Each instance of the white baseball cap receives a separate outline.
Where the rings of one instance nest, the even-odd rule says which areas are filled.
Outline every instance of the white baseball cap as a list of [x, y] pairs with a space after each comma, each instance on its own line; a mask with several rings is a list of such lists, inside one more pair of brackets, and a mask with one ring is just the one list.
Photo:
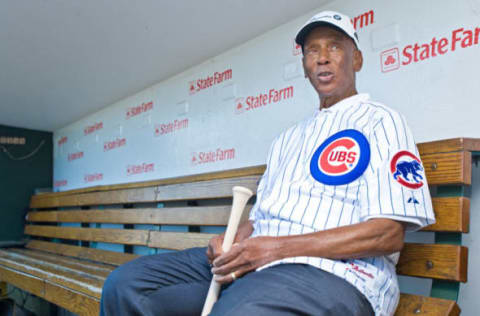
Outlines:
[[328, 24], [333, 26], [339, 29], [351, 38], [354, 42], [358, 50], [360, 50], [358, 36], [352, 23], [350, 18], [343, 14], [333, 11], [324, 11], [317, 14], [308, 20], [298, 32], [296, 36], [295, 41], [298, 45], [303, 46], [305, 39], [312, 29], [320, 25]]

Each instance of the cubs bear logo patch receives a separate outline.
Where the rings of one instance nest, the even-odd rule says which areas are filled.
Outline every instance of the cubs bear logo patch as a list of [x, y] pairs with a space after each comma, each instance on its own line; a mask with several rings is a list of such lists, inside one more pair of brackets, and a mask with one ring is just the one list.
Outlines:
[[326, 139], [315, 151], [310, 162], [310, 172], [314, 179], [324, 184], [331, 185], [342, 185], [352, 182], [361, 176], [369, 164], [370, 158], [370, 146], [365, 136], [359, 131], [352, 129], [347, 129], [334, 134]]
[[421, 160], [412, 153], [405, 150], [403, 150], [396, 153], [391, 160], [390, 165], [390, 170], [394, 179], [395, 180], [402, 185], [410, 189], [417, 189], [421, 188], [424, 184], [424, 169], [422, 165]]

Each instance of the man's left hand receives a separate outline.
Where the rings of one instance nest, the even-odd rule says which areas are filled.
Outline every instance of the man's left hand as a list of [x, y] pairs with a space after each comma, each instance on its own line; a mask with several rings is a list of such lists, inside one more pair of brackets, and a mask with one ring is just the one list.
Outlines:
[[278, 238], [272, 237], [255, 237], [244, 240], [238, 244], [234, 244], [230, 250], [216, 258], [213, 262], [212, 272], [215, 276], [216, 281], [222, 284], [229, 283], [233, 281], [232, 273], [234, 273], [236, 278], [241, 277], [247, 273], [273, 261], [280, 259], [279, 252], [279, 242]]

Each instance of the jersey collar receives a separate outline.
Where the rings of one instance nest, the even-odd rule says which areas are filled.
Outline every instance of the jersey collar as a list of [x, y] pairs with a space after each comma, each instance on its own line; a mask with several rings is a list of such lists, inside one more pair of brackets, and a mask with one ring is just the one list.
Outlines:
[[355, 106], [370, 99], [370, 98], [369, 94], [365, 93], [360, 93], [362, 94], [357, 94], [349, 97], [340, 101], [333, 105], [328, 108], [323, 109], [319, 110], [317, 109], [317, 113], [336, 113], [334, 112], [345, 110], [353, 106]]

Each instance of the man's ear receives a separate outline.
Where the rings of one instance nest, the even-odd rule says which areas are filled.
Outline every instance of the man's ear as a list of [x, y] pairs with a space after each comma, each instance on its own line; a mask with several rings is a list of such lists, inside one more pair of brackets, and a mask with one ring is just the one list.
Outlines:
[[354, 50], [353, 63], [354, 71], [358, 73], [361, 69], [363, 65], [363, 57], [361, 51], [357, 49]]

